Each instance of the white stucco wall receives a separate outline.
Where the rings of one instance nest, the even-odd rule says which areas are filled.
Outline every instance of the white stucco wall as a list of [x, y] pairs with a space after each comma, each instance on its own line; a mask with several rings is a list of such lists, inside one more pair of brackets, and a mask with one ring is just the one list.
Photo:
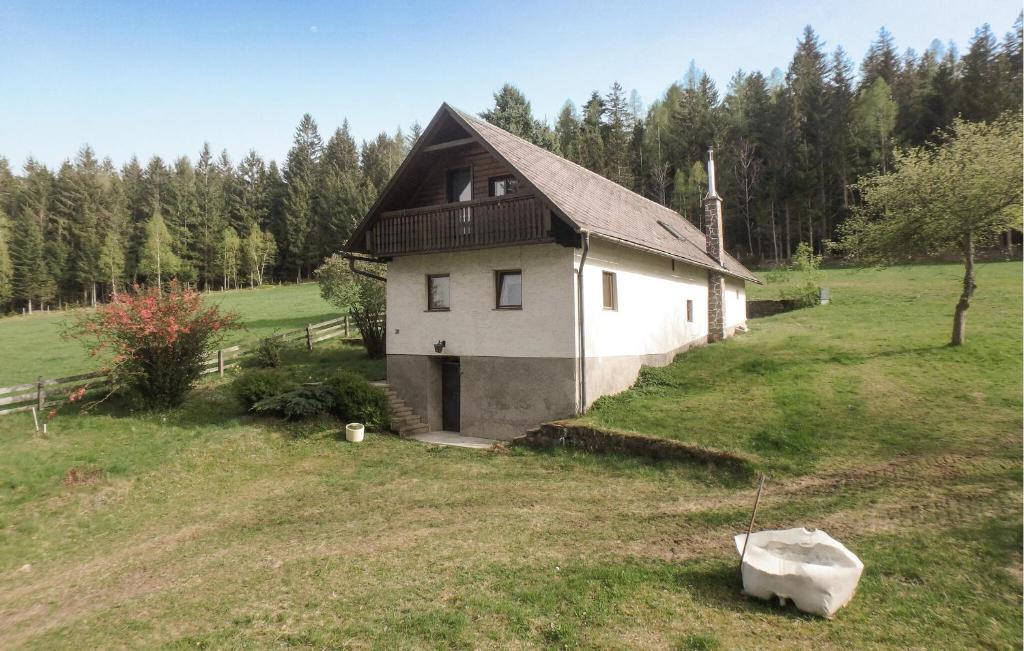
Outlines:
[[[590, 249], [584, 268], [586, 357], [636, 356], [669, 353], [707, 335], [707, 270], [677, 262], [673, 271], [672, 260], [592, 237]], [[615, 272], [618, 296], [618, 310], [604, 310], [602, 276], [603, 271]], [[686, 321], [686, 299], [693, 300], [693, 322]], [[576, 250], [575, 265], [579, 266], [581, 251]]]
[[[433, 344], [439, 340], [447, 341], [444, 354], [456, 356], [549, 357], [575, 357], [573, 249], [553, 244], [534, 245], [396, 257], [388, 265], [387, 298], [388, 302], [387, 349], [389, 354], [435, 355]], [[495, 310], [495, 270], [521, 269], [523, 274], [523, 306], [521, 310]], [[450, 273], [450, 312], [427, 312], [426, 275]]]
[[745, 284], [743, 281], [727, 277], [726, 282], [724, 301], [725, 309], [725, 326], [727, 330], [731, 329], [746, 322], [746, 309]]

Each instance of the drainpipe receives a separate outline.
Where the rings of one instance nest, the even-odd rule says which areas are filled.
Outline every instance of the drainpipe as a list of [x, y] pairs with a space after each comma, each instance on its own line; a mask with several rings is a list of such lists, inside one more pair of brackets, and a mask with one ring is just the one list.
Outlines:
[[582, 251], [577, 277], [578, 309], [579, 346], [580, 355], [579, 360], [579, 374], [580, 414], [584, 413], [586, 406], [586, 363], [584, 293], [583, 295], [584, 283], [583, 271], [589, 252], [589, 232], [581, 229]]
[[342, 256], [348, 260], [349, 266], [351, 271], [356, 274], [383, 282], [387, 282], [386, 278], [382, 276], [363, 270], [355, 268], [355, 264], [356, 260], [368, 262], [379, 262], [375, 259], [367, 257], [357, 257], [356, 255], [349, 253], [343, 253]]

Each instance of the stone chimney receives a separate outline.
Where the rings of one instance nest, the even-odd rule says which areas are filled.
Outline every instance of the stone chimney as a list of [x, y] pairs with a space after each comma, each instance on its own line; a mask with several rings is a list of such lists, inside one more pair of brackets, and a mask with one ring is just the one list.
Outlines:
[[706, 251], [713, 259], [721, 264], [724, 257], [724, 237], [722, 215], [722, 200], [716, 189], [715, 166], [713, 155], [713, 149], [709, 146], [707, 167], [708, 183], [708, 193], [704, 200], [704, 204], [706, 231]]
[[[706, 236], [706, 251], [711, 258], [721, 265], [724, 259], [724, 234], [722, 212], [722, 198], [717, 194], [713, 150], [709, 146], [707, 167], [708, 181], [708, 193], [704, 200], [704, 205]], [[720, 341], [725, 337], [725, 322], [724, 307], [725, 279], [723, 274], [715, 270], [708, 270], [708, 342]]]

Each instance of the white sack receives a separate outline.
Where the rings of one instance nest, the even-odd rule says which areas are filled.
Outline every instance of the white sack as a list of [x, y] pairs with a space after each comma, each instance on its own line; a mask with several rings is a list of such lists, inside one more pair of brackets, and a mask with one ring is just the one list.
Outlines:
[[[774, 596], [792, 600], [800, 610], [830, 617], [853, 598], [864, 566], [857, 556], [823, 531], [795, 528], [786, 530], [773, 530], [751, 533], [741, 568], [744, 592], [757, 598], [770, 599]], [[734, 538], [738, 553], [742, 554], [746, 534], [738, 534]]]

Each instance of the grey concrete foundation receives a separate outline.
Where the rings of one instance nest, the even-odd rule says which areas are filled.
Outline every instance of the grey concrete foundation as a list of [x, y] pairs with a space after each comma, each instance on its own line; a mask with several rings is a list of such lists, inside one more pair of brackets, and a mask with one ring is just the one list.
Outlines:
[[[461, 434], [505, 440], [523, 435], [526, 430], [546, 421], [573, 416], [576, 410], [576, 361], [570, 358], [464, 357], [459, 357], [461, 374]], [[388, 355], [388, 382], [401, 398], [434, 430], [442, 429], [440, 361], [444, 356]]]

